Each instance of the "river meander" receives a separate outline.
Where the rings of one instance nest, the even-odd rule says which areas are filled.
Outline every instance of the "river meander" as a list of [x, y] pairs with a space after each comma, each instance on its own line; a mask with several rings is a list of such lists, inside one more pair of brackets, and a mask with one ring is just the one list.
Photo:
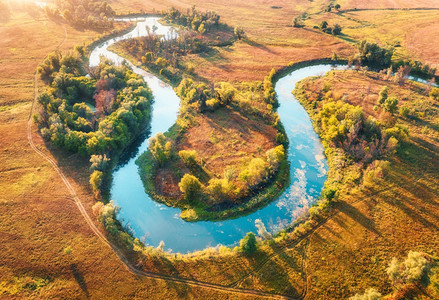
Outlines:
[[[236, 244], [248, 231], [256, 232], [255, 219], [261, 219], [269, 231], [276, 231], [295, 220], [301, 213], [305, 211], [318, 199], [326, 179], [327, 166], [323, 151], [323, 147], [307, 113], [291, 92], [297, 82], [307, 77], [322, 75], [334, 68], [331, 64], [321, 64], [300, 68], [291, 72], [276, 82], [275, 89], [280, 104], [278, 111], [289, 140], [288, 157], [290, 165], [291, 183], [280, 197], [265, 207], [249, 215], [234, 219], [216, 222], [204, 222], [189, 223], [178, 217], [181, 211], [156, 202], [146, 193], [135, 160], [147, 149], [148, 138], [159, 132], [166, 132], [176, 121], [180, 101], [171, 87], [156, 77], [128, 62], [129, 66], [138, 74], [142, 75], [154, 94], [154, 100], [150, 133], [134, 151], [130, 158], [114, 170], [110, 197], [119, 208], [118, 218], [124, 225], [132, 230], [133, 235], [151, 246], [157, 246], [163, 239], [166, 249], [175, 252], [185, 253], [203, 249], [209, 246]], [[130, 32], [102, 43], [93, 50], [90, 57], [90, 66], [98, 65], [101, 54], [116, 63], [120, 63], [125, 59], [106, 49], [117, 41], [147, 35], [146, 25], [150, 28], [156, 27], [155, 33], [171, 39], [175, 32], [168, 26], [164, 26], [157, 22], [159, 17], [146, 17], [141, 18], [121, 19], [119, 21], [137, 21], [137, 26]]]

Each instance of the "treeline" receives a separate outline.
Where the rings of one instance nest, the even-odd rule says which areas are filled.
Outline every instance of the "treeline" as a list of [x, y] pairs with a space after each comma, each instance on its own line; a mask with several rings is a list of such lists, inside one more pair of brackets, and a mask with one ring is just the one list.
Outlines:
[[391, 73], [394, 71], [406, 77], [411, 74], [429, 79], [431, 78], [435, 78], [436, 69], [419, 61], [413, 60], [392, 60], [394, 49], [390, 47], [382, 47], [375, 43], [362, 40], [358, 46], [359, 53], [349, 58], [349, 64], [357, 64], [374, 68], [378, 70], [382, 70], [387, 68], [391, 68], [389, 72]]
[[111, 6], [106, 1], [96, 0], [56, 0], [54, 9], [47, 5], [45, 8], [46, 13], [49, 18], [63, 19], [68, 23], [73, 26], [81, 28], [87, 28], [99, 30], [111, 28], [113, 27], [113, 18], [115, 13]]
[[162, 11], [164, 18], [172, 23], [174, 23], [184, 27], [190, 29], [200, 32], [202, 34], [219, 28], [219, 24], [220, 16], [214, 12], [210, 11], [202, 12], [196, 9], [194, 5], [192, 8], [187, 10], [186, 13], [182, 12], [174, 7], [166, 11]]
[[190, 124], [189, 119], [193, 113], [213, 112], [220, 107], [230, 106], [247, 115], [256, 117], [275, 127], [279, 127], [279, 117], [276, 112], [276, 108], [278, 105], [272, 83], [272, 78], [275, 72], [274, 69], [265, 77], [264, 82], [244, 82], [236, 86], [226, 82], [219, 82], [215, 84], [209, 84], [197, 81], [187, 77], [182, 80], [175, 90], [181, 100], [180, 117], [180, 126], [185, 127]]
[[126, 66], [117, 67], [107, 61], [102, 61], [99, 66], [90, 70], [90, 75], [86, 76], [84, 65], [87, 61], [82, 47], [78, 47], [74, 50], [63, 55], [59, 52], [51, 53], [38, 69], [38, 73], [47, 84], [47, 90], [39, 95], [38, 102], [41, 106], [40, 114], [36, 119], [44, 139], [51, 142], [55, 146], [91, 159], [93, 172], [91, 179], [91, 185], [98, 196], [107, 165], [106, 161], [120, 154], [145, 127], [150, 118], [151, 92], [142, 78], [134, 73]]

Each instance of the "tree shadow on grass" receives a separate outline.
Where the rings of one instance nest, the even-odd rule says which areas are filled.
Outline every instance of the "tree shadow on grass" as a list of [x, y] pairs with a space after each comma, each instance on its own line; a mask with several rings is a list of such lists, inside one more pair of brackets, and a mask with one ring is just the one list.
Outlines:
[[276, 52], [275, 52], [266, 46], [255, 41], [247, 38], [246, 38], [242, 40], [247, 44], [253, 47], [255, 47], [272, 54], [276, 54]]
[[79, 286], [83, 291], [88, 299], [90, 296], [85, 280], [83, 276], [78, 269], [77, 265], [74, 263], [72, 263], [70, 267], [70, 268], [72, 271], [74, 277]]
[[341, 201], [337, 203], [337, 207], [339, 211], [343, 213], [361, 225], [368, 230], [374, 233], [379, 236], [381, 236], [381, 235], [375, 227], [373, 220], [370, 219], [366, 216], [358, 209], [350, 204], [344, 201]]

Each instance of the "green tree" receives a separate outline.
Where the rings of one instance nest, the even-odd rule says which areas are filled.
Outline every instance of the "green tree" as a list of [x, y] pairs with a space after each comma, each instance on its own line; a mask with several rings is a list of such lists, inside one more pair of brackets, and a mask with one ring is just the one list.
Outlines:
[[339, 24], [335, 24], [332, 30], [332, 34], [335, 35], [340, 35], [342, 30], [342, 28]]
[[179, 156], [188, 167], [193, 167], [197, 165], [197, 151], [195, 150], [180, 150], [178, 154]]
[[179, 184], [180, 191], [184, 194], [185, 199], [189, 201], [196, 197], [197, 195], [201, 190], [202, 185], [198, 178], [194, 176], [189, 174], [185, 174], [181, 180]]
[[430, 97], [436, 100], [439, 100], [439, 88], [432, 88], [429, 94]]
[[241, 239], [240, 244], [239, 251], [247, 255], [250, 255], [256, 252], [257, 250], [257, 242], [255, 234], [249, 231], [243, 239]]
[[398, 105], [398, 100], [394, 97], [388, 97], [384, 102], [383, 106], [384, 110], [389, 112], [393, 115], [397, 111]]
[[243, 27], [238, 26], [234, 28], [234, 34], [237, 39], [240, 40], [245, 36], [245, 33], [243, 29], [241, 28]]
[[359, 51], [359, 59], [362, 64], [367, 65], [374, 67], [381, 68], [388, 68], [391, 64], [391, 59], [393, 55], [393, 49], [380, 47], [377, 43], [370, 43], [364, 40], [360, 42], [358, 47]]
[[388, 93], [389, 89], [387, 86], [384, 86], [379, 93], [378, 99], [377, 101], [379, 105], [383, 105], [385, 101], [388, 97]]
[[321, 22], [319, 26], [322, 30], [327, 28], [328, 26], [328, 22], [324, 20], [324, 21]]
[[158, 132], [155, 137], [150, 138], [149, 142], [150, 142], [148, 149], [151, 153], [157, 162], [161, 165], [165, 163], [170, 158], [171, 150], [171, 142], [162, 134], [164, 133]]
[[293, 21], [293, 26], [297, 28], [301, 28], [304, 27], [303, 21], [301, 17], [302, 16], [298, 16], [294, 18]]
[[96, 170], [90, 175], [90, 179], [89, 181], [91, 185], [96, 197], [99, 198], [100, 194], [100, 190], [102, 185], [103, 179], [103, 173], [100, 171]]

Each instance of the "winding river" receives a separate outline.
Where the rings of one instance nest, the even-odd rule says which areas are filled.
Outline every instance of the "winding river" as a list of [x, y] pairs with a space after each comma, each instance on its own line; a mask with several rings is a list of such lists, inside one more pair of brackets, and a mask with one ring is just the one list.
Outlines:
[[[309, 76], [323, 75], [335, 67], [331, 65], [321, 64], [295, 70], [277, 81], [275, 88], [280, 105], [278, 111], [290, 142], [288, 150], [288, 158], [290, 165], [291, 183], [279, 198], [265, 207], [250, 215], [226, 221], [189, 223], [179, 217], [180, 209], [157, 203], [146, 194], [135, 161], [147, 148], [148, 142], [146, 137], [129, 158], [113, 172], [113, 184], [111, 190], [111, 198], [120, 209], [117, 217], [124, 225], [132, 230], [133, 235], [149, 245], [156, 246], [163, 240], [167, 251], [186, 253], [218, 245], [235, 245], [249, 231], [256, 232], [255, 219], [261, 219], [269, 231], [276, 231], [290, 223], [316, 201], [320, 194], [326, 179], [327, 167], [322, 145], [312, 126], [309, 116], [291, 92], [297, 82]], [[130, 66], [135, 72], [143, 77], [153, 92], [154, 100], [150, 133], [148, 137], [160, 132], [166, 132], [176, 121], [180, 101], [172, 88], [156, 77], [128, 62]], [[175, 34], [171, 27], [158, 24], [158, 17], [122, 19], [119, 21], [137, 21], [137, 25], [131, 32], [102, 43], [93, 50], [90, 57], [90, 66], [98, 65], [101, 54], [116, 63], [121, 63], [124, 59], [107, 49], [110, 45], [122, 40], [147, 35], [146, 26], [156, 26], [156, 33], [168, 38]]]

